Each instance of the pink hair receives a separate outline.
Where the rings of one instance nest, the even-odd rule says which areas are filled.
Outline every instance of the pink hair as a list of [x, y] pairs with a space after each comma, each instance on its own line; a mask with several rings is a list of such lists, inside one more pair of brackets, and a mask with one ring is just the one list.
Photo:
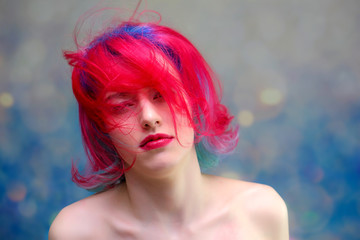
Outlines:
[[[233, 118], [226, 107], [220, 103], [221, 95], [221, 85], [218, 79], [199, 52], [184, 36], [170, 28], [152, 23], [124, 22], [119, 25], [106, 31], [97, 37], [85, 48], [80, 48], [76, 51], [65, 51], [64, 56], [73, 68], [72, 77], [73, 91], [79, 105], [79, 116], [83, 141], [88, 160], [88, 166], [82, 174], [73, 163], [72, 171], [73, 181], [85, 189], [111, 188], [124, 178], [124, 172], [132, 168], [125, 169], [124, 164], [108, 134], [109, 130], [105, 127], [109, 122], [109, 107], [104, 100], [106, 93], [110, 91], [134, 91], [146, 87], [150, 87], [159, 91], [168, 104], [175, 124], [174, 112], [180, 109], [184, 112], [194, 129], [195, 133], [195, 146], [201, 167], [208, 167], [216, 163], [219, 155], [229, 153], [236, 147], [238, 140], [238, 126], [232, 127], [230, 122]], [[177, 78], [169, 69], [176, 71]], [[159, 57], [165, 60], [167, 61], [159, 61]], [[124, 127], [120, 125], [114, 127]]]

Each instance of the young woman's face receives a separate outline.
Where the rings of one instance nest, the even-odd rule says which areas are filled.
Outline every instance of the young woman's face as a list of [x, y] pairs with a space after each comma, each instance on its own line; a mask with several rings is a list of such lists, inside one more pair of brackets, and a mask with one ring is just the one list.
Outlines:
[[136, 158], [136, 162], [131, 171], [147, 171], [154, 172], [168, 169], [183, 161], [190, 157], [194, 152], [194, 131], [186, 115], [180, 111], [175, 112], [175, 116], [176, 128], [174, 125], [174, 120], [168, 105], [159, 92], [154, 89], [146, 88], [135, 92], [111, 92], [107, 94], [106, 100], [111, 107], [110, 118], [108, 121], [110, 128], [109, 134], [119, 154], [125, 162], [127, 166], [131, 165]]

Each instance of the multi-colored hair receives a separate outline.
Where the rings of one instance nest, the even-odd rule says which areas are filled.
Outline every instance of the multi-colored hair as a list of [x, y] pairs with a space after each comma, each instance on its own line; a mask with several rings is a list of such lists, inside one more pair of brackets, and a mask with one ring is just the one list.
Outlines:
[[[72, 170], [73, 181], [85, 189], [111, 188], [124, 179], [124, 172], [129, 170], [131, 166], [126, 168], [123, 160], [119, 155], [113, 142], [108, 135], [109, 131], [108, 127], [109, 107], [105, 100], [106, 93], [110, 92], [135, 91], [142, 88], [153, 88], [159, 91], [169, 106], [175, 123], [175, 112], [180, 110], [186, 115], [194, 130], [195, 147], [201, 168], [207, 168], [217, 164], [219, 156], [231, 152], [236, 147], [238, 140], [238, 127], [231, 125], [232, 117], [227, 108], [220, 103], [221, 97], [221, 84], [216, 76], [199, 52], [189, 40], [171, 28], [152, 23], [141, 23], [133, 21], [128, 21], [107, 29], [85, 47], [80, 47], [75, 51], [65, 51], [64, 56], [73, 68], [72, 77], [72, 87], [79, 106], [79, 116], [83, 142], [88, 161], [85, 171], [81, 173], [73, 163]], [[113, 127], [122, 127], [121, 124]]]

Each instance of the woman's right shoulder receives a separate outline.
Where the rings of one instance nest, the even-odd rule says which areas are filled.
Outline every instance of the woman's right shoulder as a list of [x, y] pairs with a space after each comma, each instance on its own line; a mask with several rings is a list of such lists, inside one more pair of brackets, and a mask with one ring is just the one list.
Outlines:
[[103, 223], [102, 212], [102, 203], [106, 200], [108, 193], [99, 193], [80, 200], [69, 205], [63, 208], [58, 214], [52, 223], [49, 230], [49, 240], [70, 240], [74, 239], [78, 240], [85, 239], [96, 239], [96, 229], [99, 229]]
[[89, 230], [93, 224], [94, 226], [96, 221], [92, 215], [90, 206], [89, 199], [83, 199], [72, 204], [67, 206], [60, 211], [52, 223], [49, 230], [49, 240], [61, 240], [84, 239], [92, 239], [89, 235]]

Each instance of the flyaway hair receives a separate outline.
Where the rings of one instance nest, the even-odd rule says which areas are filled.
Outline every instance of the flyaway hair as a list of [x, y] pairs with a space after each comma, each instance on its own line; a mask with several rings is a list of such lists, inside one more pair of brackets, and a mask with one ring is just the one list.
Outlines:
[[[144, 88], [154, 88], [161, 94], [169, 106], [175, 124], [175, 112], [182, 111], [188, 119], [195, 132], [195, 145], [201, 168], [206, 168], [216, 165], [220, 155], [229, 153], [236, 147], [238, 140], [238, 127], [230, 125], [233, 117], [225, 106], [221, 104], [221, 84], [216, 76], [199, 52], [190, 41], [176, 31], [168, 27], [153, 23], [143, 23], [128, 20], [108, 29], [95, 38], [86, 47], [80, 47], [75, 51], [64, 51], [64, 57], [73, 68], [72, 75], [72, 85], [74, 94], [78, 102], [80, 123], [83, 142], [88, 161], [85, 171], [81, 173], [73, 163], [72, 169], [73, 181], [83, 188], [90, 189], [105, 189], [113, 187], [124, 178], [124, 172], [132, 167], [125, 168], [123, 160], [116, 150], [115, 146], [108, 134], [113, 128], [126, 128], [126, 126], [111, 123], [109, 115], [112, 108], [105, 100], [108, 92], [134, 91]], [[126, 149], [126, 143], [116, 143], [122, 146]]]

